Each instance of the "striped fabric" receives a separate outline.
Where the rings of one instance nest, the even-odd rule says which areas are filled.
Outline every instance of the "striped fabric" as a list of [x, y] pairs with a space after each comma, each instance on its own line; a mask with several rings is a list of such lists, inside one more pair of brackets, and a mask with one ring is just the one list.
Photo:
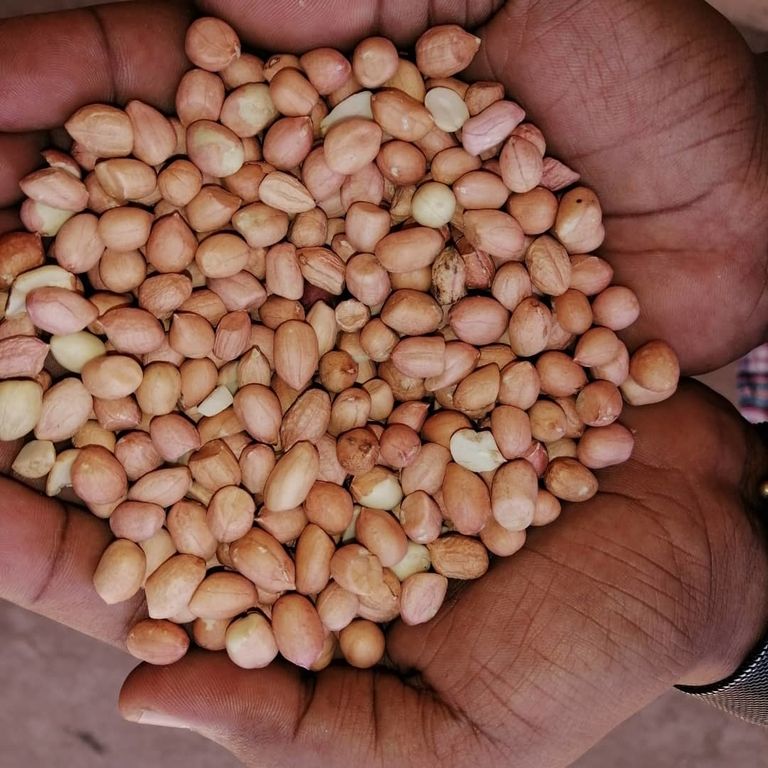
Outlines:
[[764, 344], [754, 350], [740, 361], [737, 376], [737, 381], [739, 408], [743, 416], [752, 423], [758, 423], [768, 420], [768, 344]]

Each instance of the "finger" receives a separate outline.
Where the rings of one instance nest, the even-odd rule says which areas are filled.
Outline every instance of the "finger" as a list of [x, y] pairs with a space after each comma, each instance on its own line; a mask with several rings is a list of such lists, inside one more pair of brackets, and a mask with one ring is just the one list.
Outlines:
[[87, 512], [44, 496], [7, 478], [0, 478], [0, 497], [3, 501], [0, 510], [0, 597], [103, 641], [122, 646], [127, 630], [143, 612], [143, 600], [138, 598], [113, 606], [105, 605], [93, 588], [92, 577], [102, 553], [113, 537], [105, 524]]
[[[703, 1], [685, 0], [671, 4], [663, 0], [596, 0], [589, 2], [512, 0], [483, 30], [484, 44], [467, 77], [500, 79], [546, 134], [552, 152], [580, 171], [586, 184], [596, 189], [605, 207], [606, 239], [602, 253], [614, 266], [616, 283], [633, 287], [645, 312], [625, 335], [631, 347], [658, 337], [675, 340], [685, 372], [709, 371], [759, 342], [765, 331], [765, 259], [767, 205], [764, 193], [768, 100], [756, 84], [754, 59], [737, 31]], [[758, 212], [730, 227], [719, 213], [731, 209], [734, 196]]]
[[452, 755], [452, 764], [475, 764], [457, 759], [470, 750], [476, 759], [483, 756], [476, 735], [428, 692], [405, 685], [389, 672], [363, 671], [334, 666], [308, 678], [295, 668], [276, 662], [266, 669], [247, 671], [234, 666], [223, 653], [213, 654], [195, 651], [168, 668], [141, 665], [127, 678], [120, 695], [120, 710], [126, 719], [152, 725], [190, 728], [225, 746], [248, 765], [279, 766], [357, 766], [368, 763], [387, 766], [432, 765], [437, 757]]
[[0, 165], [0, 208], [10, 205], [18, 200], [21, 194], [18, 181], [40, 165], [40, 151], [48, 144], [48, 137], [47, 132], [39, 131], [25, 134], [0, 134], [0, 157], [2, 161]]
[[[182, 72], [188, 67], [183, 44], [185, 30], [190, 18], [190, 8], [179, 2], [130, 2], [78, 10], [0, 20], [0, 48], [4, 64], [0, 71], [0, 132], [17, 132], [13, 135], [0, 135], [0, 207], [14, 203], [21, 198], [17, 180], [39, 165], [39, 152], [46, 135], [38, 130], [62, 125], [82, 104], [97, 102], [123, 102], [136, 97], [166, 110], [172, 106], [174, 92]], [[8, 214], [0, 218], [0, 231], [11, 228]], [[41, 40], [45, 41], [45, 56], [39, 56]]]
[[6, 209], [0, 209], [0, 235], [10, 231], [16, 230], [22, 227], [19, 217], [18, 209], [12, 208], [8, 208]]
[[[183, 70], [189, 66], [184, 53], [184, 33], [190, 19], [190, 9], [180, 2], [130, 2], [79, 10], [0, 21], [0, 43], [4, 64], [0, 74], [0, 131], [16, 132], [50, 128], [61, 124], [81, 105], [93, 102], [123, 102], [131, 98], [140, 98], [161, 108], [170, 108], [173, 103], [173, 94]], [[45, 46], [45, 56], [40, 55], [41, 40]]]
[[297, 669], [275, 663], [265, 670], [247, 671], [235, 667], [224, 654], [212, 654], [193, 650], [180, 661], [166, 668], [142, 664], [129, 675], [122, 687], [119, 704], [124, 719], [145, 724], [188, 728], [225, 739], [240, 727], [254, 739], [268, 742], [287, 741], [295, 730], [299, 716], [310, 693], [307, 684], [300, 679]]
[[[467, 585], [431, 623], [411, 628], [396, 622], [387, 636], [391, 659], [403, 670], [422, 668], [421, 677], [450, 706], [472, 708], [487, 730], [503, 744], [515, 745], [516, 762], [522, 765], [568, 765], [627, 718], [644, 708], [674, 684], [681, 674], [664, 641], [654, 640], [653, 633], [658, 627], [641, 605], [646, 600], [657, 601], [658, 595], [649, 588], [633, 596], [638, 580], [629, 565], [616, 575], [609, 561], [627, 554], [611, 542], [602, 542], [605, 555], [596, 547], [583, 521], [573, 524], [582, 510], [567, 510], [552, 529], [532, 532], [526, 547], [508, 560], [497, 561], [481, 580]], [[638, 524], [629, 524], [626, 535], [650, 536]], [[665, 635], [675, 626], [667, 617], [658, 619]], [[675, 596], [659, 607], [660, 612], [674, 611]], [[603, 504], [599, 511], [604, 520], [609, 518], [610, 506]], [[562, 729], [570, 735], [563, 744]]]
[[[600, 472], [601, 493], [588, 503], [565, 505], [561, 519], [549, 527], [530, 531], [525, 548], [510, 559], [497, 561], [483, 580], [469, 584], [430, 624], [410, 628], [396, 622], [388, 636], [389, 653], [400, 669], [421, 669], [424, 679], [449, 705], [490, 700], [498, 705], [483, 720], [490, 733], [517, 745], [520, 764], [567, 764], [614, 727], [676, 683], [686, 680], [712, 682], [728, 676], [754, 643], [752, 616], [736, 618], [727, 624], [734, 658], [722, 656], [721, 601], [726, 601], [732, 559], [746, 564], [764, 559], [763, 546], [734, 504], [734, 478], [740, 478], [745, 449], [736, 415], [702, 387], [685, 383], [676, 397], [665, 403], [627, 411], [625, 422], [636, 430], [637, 448], [631, 462]], [[744, 599], [760, 605], [763, 583], [745, 585]], [[527, 753], [530, 744], [551, 743], [553, 754]], [[567, 729], [570, 754], [563, 754], [563, 729]], [[732, 506], [732, 517], [714, 512]]]
[[[467, 74], [472, 79], [495, 76], [519, 99], [548, 136], [555, 151], [586, 173], [611, 205], [608, 214], [634, 214], [658, 210], [660, 201], [669, 208], [689, 204], [711, 188], [726, 170], [742, 169], [747, 165], [749, 146], [723, 155], [721, 143], [712, 141], [709, 150], [700, 144], [712, 139], [721, 124], [737, 125], [745, 131], [755, 128], [755, 94], [743, 93], [746, 78], [752, 73], [752, 58], [740, 35], [703, 1], [683, 0], [672, 5], [664, 0], [597, 0], [586, 2], [512, 0], [483, 30], [484, 45]], [[732, 106], [736, 111], [720, 118], [715, 112], [718, 106]], [[705, 119], [700, 110], [704, 105], [713, 112], [713, 120]], [[696, 45], [680, 45], [684, 40], [696, 40]], [[749, 125], [737, 122], [751, 115]], [[668, 161], [658, 161], [660, 150]]]
[[0, 441], [0, 475], [5, 475], [9, 474], [12, 464], [23, 444], [23, 439], [11, 441]]
[[476, 3], [465, 0], [401, 0], [394, 2], [370, 2], [366, 0], [325, 0], [309, 3], [297, 3], [290, 0], [202, 0], [198, 4], [205, 12], [227, 19], [249, 43], [269, 51], [304, 51], [312, 47], [329, 46], [345, 49], [352, 46], [364, 37], [373, 34], [383, 34], [402, 46], [408, 46], [428, 27], [435, 24], [456, 23], [472, 28], [484, 21], [503, 4], [502, 0], [482, 0]]

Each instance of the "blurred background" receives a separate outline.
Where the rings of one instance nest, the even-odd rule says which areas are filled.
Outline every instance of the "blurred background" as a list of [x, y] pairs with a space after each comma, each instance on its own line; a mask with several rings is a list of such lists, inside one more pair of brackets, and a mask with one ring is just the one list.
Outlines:
[[[190, 732], [140, 726], [124, 722], [117, 713], [116, 700], [122, 682], [136, 662], [124, 654], [56, 624], [0, 601], [0, 676], [4, 694], [0, 700], [0, 768], [133, 768], [138, 765], [172, 768], [236, 768], [241, 764], [220, 747]], [[768, 730], [752, 727], [673, 690], [621, 726], [574, 764], [575, 768], [758, 768], [768, 765]], [[736, 23], [754, 50], [768, 51], [768, 0], [707, 0]], [[82, 0], [0, 0], [0, 18], [84, 6], [93, 3]], [[735, 402], [737, 390], [737, 368], [736, 364], [701, 379]]]

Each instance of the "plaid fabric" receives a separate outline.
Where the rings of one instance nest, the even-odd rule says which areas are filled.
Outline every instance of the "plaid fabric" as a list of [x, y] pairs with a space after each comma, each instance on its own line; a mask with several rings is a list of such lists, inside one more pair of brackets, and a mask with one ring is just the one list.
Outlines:
[[740, 361], [737, 376], [737, 383], [739, 403], [739, 408], [743, 416], [752, 423], [758, 423], [768, 420], [768, 344], [764, 344], [754, 350]]

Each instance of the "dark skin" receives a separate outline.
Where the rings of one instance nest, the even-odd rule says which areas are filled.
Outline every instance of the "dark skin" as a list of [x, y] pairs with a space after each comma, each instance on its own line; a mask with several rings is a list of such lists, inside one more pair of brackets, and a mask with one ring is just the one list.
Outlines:
[[[636, 433], [636, 451], [627, 465], [600, 472], [601, 493], [587, 504], [566, 506], [558, 523], [531, 533], [524, 551], [495, 563], [486, 577], [459, 590], [430, 624], [412, 629], [395, 623], [387, 635], [392, 669], [364, 672], [334, 667], [310, 678], [279, 662], [263, 671], [239, 671], [221, 654], [194, 653], [170, 668], [139, 667], [127, 680], [120, 699], [125, 717], [151, 722], [160, 716], [197, 729], [254, 766], [436, 765], [564, 766], [675, 683], [706, 684], [730, 674], [765, 629], [768, 565], [762, 533], [752, 519], [758, 475], [768, 460], [754, 433], [728, 404], [699, 385], [688, 383], [667, 403], [627, 411], [621, 420]], [[365, 35], [380, 33], [408, 45], [430, 24], [452, 21], [480, 29], [485, 45], [467, 77], [502, 80], [549, 138], [551, 151], [574, 165], [603, 200], [608, 230], [603, 254], [616, 269], [616, 280], [639, 294], [644, 314], [626, 338], [630, 345], [661, 335], [677, 349], [687, 372], [713, 369], [766, 339], [768, 211], [765, 94], [757, 64], [732, 28], [702, 2], [651, 0], [545, 0], [507, 3], [351, 3], [200, 2], [202, 10], [229, 19], [253, 46], [300, 51], [322, 44], [346, 48]], [[0, 129], [17, 133], [0, 136], [0, 205], [15, 203], [18, 178], [37, 165], [45, 134], [83, 103], [140, 98], [171, 109], [173, 88], [185, 66], [181, 44], [190, 11], [153, 2], [0, 24]], [[110, 608], [102, 604], [90, 585], [91, 573], [111, 535], [102, 521], [1, 478], [0, 596], [119, 646], [142, 607], [138, 601]], [[45, 65], [34, 42], [46, 39]], [[14, 447], [6, 446], [5, 472]], [[0, 219], [13, 226], [9, 210]]]

